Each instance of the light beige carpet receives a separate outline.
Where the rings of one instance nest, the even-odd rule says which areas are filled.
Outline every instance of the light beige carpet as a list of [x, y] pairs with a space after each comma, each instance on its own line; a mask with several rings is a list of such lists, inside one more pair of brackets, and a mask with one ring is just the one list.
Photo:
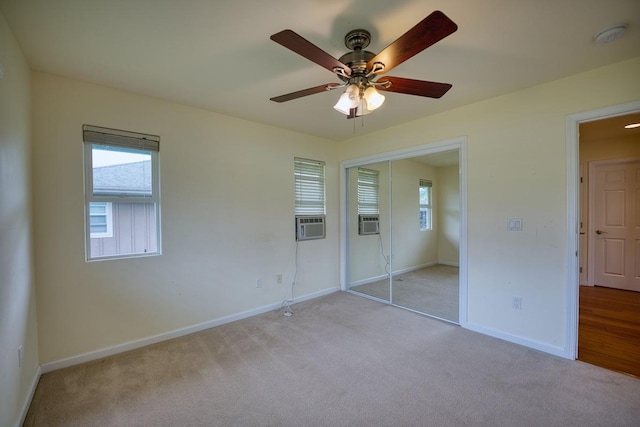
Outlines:
[[637, 426], [640, 419], [640, 380], [579, 362], [566, 360], [466, 330], [456, 326], [348, 293], [340, 292], [293, 306], [294, 316], [285, 318], [281, 312], [271, 312], [156, 345], [43, 375], [26, 419], [25, 426], [582, 426]]
[[[459, 318], [459, 267], [439, 264], [417, 270], [393, 276], [393, 286], [392, 303], [404, 307], [457, 323]], [[351, 290], [388, 301], [390, 293], [389, 280], [386, 279], [353, 287]]]

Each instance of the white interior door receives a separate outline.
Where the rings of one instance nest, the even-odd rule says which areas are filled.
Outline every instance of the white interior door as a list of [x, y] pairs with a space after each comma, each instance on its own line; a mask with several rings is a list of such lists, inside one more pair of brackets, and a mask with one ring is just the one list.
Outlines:
[[640, 162], [637, 158], [607, 163], [600, 162], [593, 165], [588, 178], [593, 183], [591, 195], [593, 201], [590, 218], [590, 236], [593, 242], [595, 284], [610, 287], [629, 290], [640, 291]]

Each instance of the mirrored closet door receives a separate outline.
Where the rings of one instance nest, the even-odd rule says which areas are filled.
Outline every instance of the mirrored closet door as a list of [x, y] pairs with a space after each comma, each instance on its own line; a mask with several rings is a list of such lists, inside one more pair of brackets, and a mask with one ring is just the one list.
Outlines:
[[347, 241], [348, 251], [348, 277], [349, 289], [367, 296], [387, 302], [391, 302], [390, 273], [390, 197], [390, 162], [385, 162], [350, 168], [347, 172], [348, 190], [348, 227], [349, 233]]
[[458, 323], [459, 310], [459, 274], [460, 206], [458, 149], [423, 156], [354, 167], [348, 170], [348, 268], [349, 290], [405, 308], [445, 320]]

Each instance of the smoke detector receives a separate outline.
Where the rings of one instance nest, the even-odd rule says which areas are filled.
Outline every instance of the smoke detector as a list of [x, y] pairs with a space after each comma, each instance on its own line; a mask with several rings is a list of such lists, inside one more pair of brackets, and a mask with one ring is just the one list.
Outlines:
[[609, 43], [623, 36], [626, 30], [626, 24], [619, 24], [614, 26], [606, 28], [599, 32], [594, 36], [596, 43], [600, 44], [604, 44]]

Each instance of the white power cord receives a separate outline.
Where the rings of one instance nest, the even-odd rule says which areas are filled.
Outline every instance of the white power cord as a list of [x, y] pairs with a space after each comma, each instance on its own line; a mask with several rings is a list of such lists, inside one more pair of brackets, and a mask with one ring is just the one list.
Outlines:
[[284, 312], [284, 316], [290, 317], [294, 314], [291, 308], [290, 304], [294, 303], [295, 299], [295, 284], [297, 280], [298, 266], [298, 241], [296, 241], [295, 248], [295, 259], [294, 274], [293, 279], [291, 283], [291, 299], [286, 299], [281, 303], [280, 309], [286, 307]]
[[390, 277], [389, 265], [390, 267], [390, 259], [385, 254], [382, 240], [381, 235], [382, 234], [378, 233], [379, 238], [379, 242], [382, 256], [385, 261], [385, 271], [388, 277], [389, 275]]

